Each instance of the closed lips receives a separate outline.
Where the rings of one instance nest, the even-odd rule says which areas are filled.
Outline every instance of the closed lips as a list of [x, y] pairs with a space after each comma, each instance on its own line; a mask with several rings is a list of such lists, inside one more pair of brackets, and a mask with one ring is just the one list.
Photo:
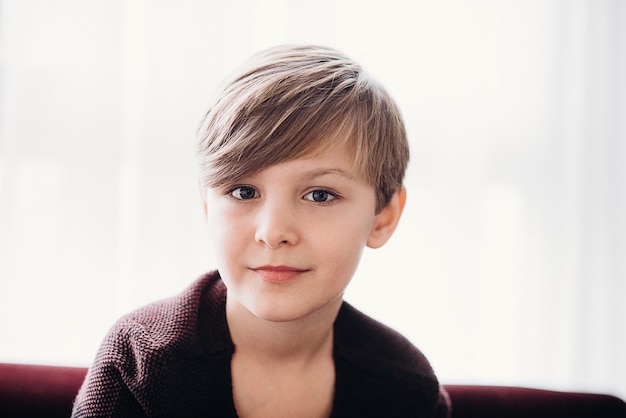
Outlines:
[[287, 266], [263, 266], [252, 269], [261, 276], [261, 279], [267, 282], [274, 283], [285, 283], [290, 281], [294, 279], [302, 273], [306, 272], [308, 270]]

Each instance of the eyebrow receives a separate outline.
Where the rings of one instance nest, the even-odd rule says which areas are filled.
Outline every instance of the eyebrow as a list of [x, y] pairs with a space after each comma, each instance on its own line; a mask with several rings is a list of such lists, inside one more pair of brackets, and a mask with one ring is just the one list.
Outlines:
[[306, 173], [306, 177], [313, 179], [327, 175], [338, 175], [343, 177], [349, 180], [356, 181], [357, 179], [354, 174], [341, 169], [336, 168], [332, 168], [328, 169], [316, 169]]

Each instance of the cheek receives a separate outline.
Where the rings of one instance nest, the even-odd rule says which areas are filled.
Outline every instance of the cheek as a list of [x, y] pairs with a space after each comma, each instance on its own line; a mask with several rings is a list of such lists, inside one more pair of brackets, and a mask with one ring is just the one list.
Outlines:
[[208, 211], [206, 219], [206, 229], [207, 235], [211, 243], [215, 245], [219, 243], [219, 238], [221, 234], [220, 225], [217, 221], [214, 214]]
[[237, 251], [237, 240], [241, 232], [236, 230], [226, 216], [224, 216], [217, 208], [212, 211], [210, 207], [207, 216], [207, 234], [217, 263], [217, 267], [221, 270], [225, 268], [232, 253]]
[[341, 227], [337, 227], [329, 230], [328, 233], [319, 244], [319, 248], [322, 248], [324, 259], [332, 266], [334, 270], [340, 270], [353, 272], [357, 266], [366, 243], [371, 227], [368, 222], [345, 221]]
[[228, 207], [217, 200], [208, 206], [206, 216], [208, 233], [211, 240], [215, 241], [219, 241], [233, 234], [233, 230], [236, 229], [237, 225], [241, 225], [241, 222], [237, 222], [235, 214], [233, 210], [228, 210]]

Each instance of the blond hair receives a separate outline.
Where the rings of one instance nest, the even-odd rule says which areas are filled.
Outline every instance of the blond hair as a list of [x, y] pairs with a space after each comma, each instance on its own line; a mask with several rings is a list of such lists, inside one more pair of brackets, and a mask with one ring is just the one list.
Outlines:
[[342, 145], [354, 154], [354, 170], [361, 179], [375, 188], [377, 197], [377, 213], [387, 205], [392, 195], [401, 188], [409, 157], [409, 149], [403, 120], [395, 103], [383, 87], [364, 72], [360, 65], [336, 50], [324, 46], [280, 46], [269, 49], [254, 56], [226, 82], [221, 92], [202, 120], [198, 130], [198, 145], [197, 152], [201, 187], [218, 187], [232, 184], [244, 177], [275, 164], [320, 153]]

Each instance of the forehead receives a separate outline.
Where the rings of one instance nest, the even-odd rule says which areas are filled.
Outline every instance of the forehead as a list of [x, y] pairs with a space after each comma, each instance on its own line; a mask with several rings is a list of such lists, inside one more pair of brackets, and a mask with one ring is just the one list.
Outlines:
[[350, 180], [356, 181], [360, 180], [353, 163], [354, 159], [352, 153], [348, 151], [345, 147], [341, 147], [316, 153], [285, 161], [263, 168], [259, 172], [280, 168], [293, 172], [293, 176], [298, 177], [314, 178], [331, 175], [343, 177]]
[[285, 162], [322, 156], [326, 157], [339, 156], [345, 157], [344, 165], [350, 165], [350, 171], [357, 177], [371, 181], [369, 174], [370, 168], [368, 155], [370, 150], [358, 129], [358, 121], [347, 112], [340, 115], [336, 114], [330, 119], [318, 119], [301, 124], [297, 130], [287, 124], [281, 124], [282, 128], [267, 132], [261, 119], [255, 118], [249, 119], [230, 134], [224, 136], [220, 139], [216, 137], [202, 153], [201, 168], [204, 185], [211, 187], [230, 185], [265, 169]]
[[354, 154], [350, 148], [345, 146], [336, 146], [315, 151], [305, 155], [280, 161], [273, 164], [266, 164], [256, 170], [247, 173], [238, 179], [234, 179], [234, 182], [240, 181], [247, 178], [262, 177], [276, 175], [280, 178], [286, 180], [296, 179], [299, 180], [311, 180], [326, 177], [333, 177], [360, 183], [366, 183], [356, 168], [354, 162], [355, 161]]

